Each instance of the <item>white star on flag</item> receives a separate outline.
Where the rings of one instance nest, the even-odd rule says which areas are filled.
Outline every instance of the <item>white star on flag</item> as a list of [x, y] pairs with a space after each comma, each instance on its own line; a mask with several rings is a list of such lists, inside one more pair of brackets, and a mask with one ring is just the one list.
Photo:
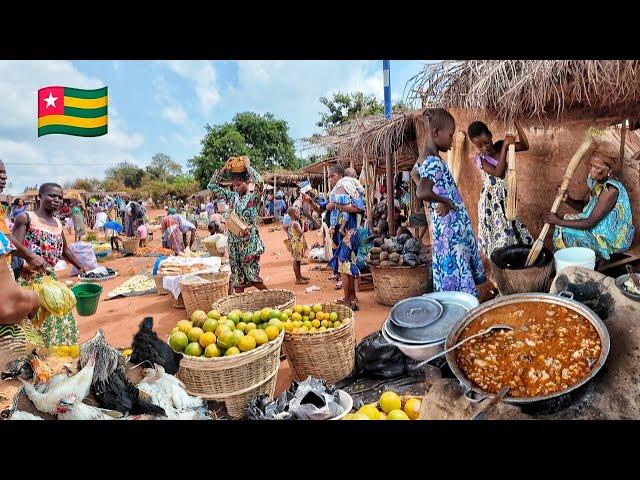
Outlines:
[[47, 104], [45, 108], [49, 108], [51, 106], [56, 107], [55, 103], [58, 98], [59, 97], [53, 97], [52, 92], [50, 92], [49, 97], [42, 100], [46, 102], [46, 104]]

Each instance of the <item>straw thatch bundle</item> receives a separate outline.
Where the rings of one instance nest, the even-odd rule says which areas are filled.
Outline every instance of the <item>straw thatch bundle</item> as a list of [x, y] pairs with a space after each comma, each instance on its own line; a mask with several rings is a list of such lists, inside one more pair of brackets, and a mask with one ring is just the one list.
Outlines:
[[465, 61], [446, 61], [425, 65], [421, 71], [409, 81], [405, 89], [410, 100], [420, 100], [430, 106], [484, 110], [487, 116], [509, 123], [515, 119], [531, 124], [538, 124], [542, 122], [597, 121], [618, 122], [626, 118], [636, 118], [640, 113], [640, 61], [608, 61], [602, 60], [586, 61], [564, 60], [469, 60]]
[[278, 185], [289, 185], [294, 186], [305, 180], [309, 180], [314, 184], [322, 183], [323, 179], [322, 174], [299, 171], [278, 171], [276, 172], [267, 172], [261, 174], [263, 181], [268, 184], [272, 184], [275, 178]]

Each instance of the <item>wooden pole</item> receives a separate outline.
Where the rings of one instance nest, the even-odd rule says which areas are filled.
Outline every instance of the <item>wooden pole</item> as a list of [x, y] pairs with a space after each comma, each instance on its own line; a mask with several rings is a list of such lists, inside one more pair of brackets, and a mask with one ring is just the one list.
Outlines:
[[393, 237], [396, 232], [395, 226], [394, 211], [394, 201], [393, 178], [393, 169], [390, 149], [386, 151], [386, 178], [387, 200], [387, 219], [389, 227], [389, 235]]
[[373, 199], [374, 189], [374, 184], [369, 166], [369, 159], [365, 158], [363, 162], [363, 167], [365, 175], [365, 179], [367, 186], [366, 191], [367, 221], [367, 225], [370, 233], [373, 233], [372, 220]]
[[513, 222], [517, 216], [517, 192], [516, 169], [516, 162], [515, 145], [509, 145], [508, 150], [508, 169], [506, 175], [507, 194], [506, 215], [506, 219]]
[[621, 130], [620, 151], [620, 157], [619, 159], [621, 167], [624, 161], [625, 149], [626, 132], [627, 128], [626, 127], [626, 118], [622, 123]]

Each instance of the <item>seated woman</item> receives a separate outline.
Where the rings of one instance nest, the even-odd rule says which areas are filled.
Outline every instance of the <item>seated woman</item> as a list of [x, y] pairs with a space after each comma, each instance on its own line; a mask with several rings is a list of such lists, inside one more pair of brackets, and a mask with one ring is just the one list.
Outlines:
[[599, 257], [609, 260], [612, 254], [623, 252], [630, 248], [634, 235], [634, 227], [632, 221], [632, 212], [628, 194], [622, 183], [612, 177], [612, 170], [615, 165], [619, 155], [616, 148], [608, 141], [596, 139], [590, 159], [591, 170], [587, 182], [591, 192], [582, 199], [573, 199], [564, 191], [563, 202], [576, 210], [581, 210], [581, 213], [565, 215], [563, 220], [553, 213], [546, 214], [546, 222], [556, 226], [553, 237], [554, 246], [559, 249], [570, 247], [585, 247], [594, 250]]

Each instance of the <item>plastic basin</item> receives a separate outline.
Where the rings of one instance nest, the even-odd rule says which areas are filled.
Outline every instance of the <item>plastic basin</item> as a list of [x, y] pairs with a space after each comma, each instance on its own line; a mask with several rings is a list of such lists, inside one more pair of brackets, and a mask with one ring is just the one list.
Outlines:
[[76, 307], [78, 315], [83, 316], [90, 316], [95, 314], [103, 288], [101, 285], [88, 283], [74, 285], [71, 289], [76, 297], [77, 302]]
[[554, 255], [556, 273], [559, 273], [563, 269], [569, 267], [581, 267], [594, 270], [596, 261], [596, 255], [594, 251], [588, 248], [580, 247], [572, 247], [570, 248], [558, 250]]
[[338, 390], [339, 400], [339, 404], [345, 409], [344, 412], [337, 416], [329, 419], [330, 420], [340, 420], [350, 413], [353, 407], [353, 400], [351, 396], [342, 390]]

